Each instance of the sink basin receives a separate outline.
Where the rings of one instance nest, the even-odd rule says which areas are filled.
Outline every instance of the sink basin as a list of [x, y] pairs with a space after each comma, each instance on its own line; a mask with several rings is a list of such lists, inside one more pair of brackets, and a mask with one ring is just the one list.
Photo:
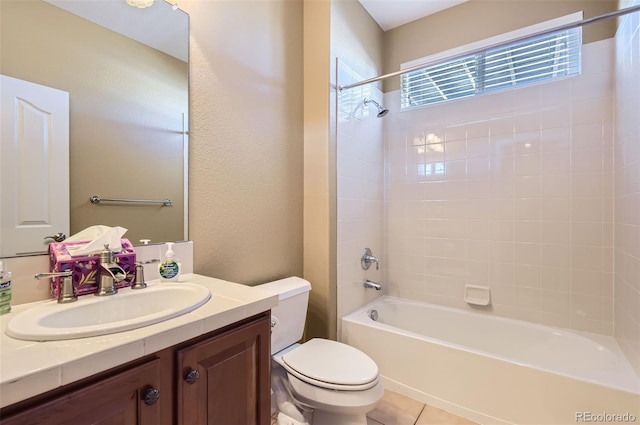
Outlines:
[[115, 333], [138, 328], [170, 319], [192, 311], [207, 302], [211, 296], [209, 290], [202, 285], [186, 283], [162, 283], [150, 285], [145, 289], [135, 290], [128, 288], [120, 289], [116, 295], [100, 297], [87, 295], [79, 297], [78, 301], [68, 304], [59, 304], [53, 300], [24, 311], [16, 315], [8, 324], [6, 332], [10, 337], [26, 340], [44, 341], [73, 339]]

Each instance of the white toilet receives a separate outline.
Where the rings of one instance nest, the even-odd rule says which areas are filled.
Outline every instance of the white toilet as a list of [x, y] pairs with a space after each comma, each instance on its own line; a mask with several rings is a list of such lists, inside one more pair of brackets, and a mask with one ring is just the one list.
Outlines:
[[313, 425], [366, 425], [366, 413], [374, 409], [382, 397], [384, 391], [376, 363], [364, 353], [348, 345], [335, 341], [317, 338], [308, 341], [302, 344], [296, 343], [302, 338], [311, 286], [307, 281], [296, 276], [260, 285], [260, 289], [279, 294], [279, 305], [271, 310], [272, 316], [271, 352], [273, 360], [285, 370], [295, 400], [313, 409]]

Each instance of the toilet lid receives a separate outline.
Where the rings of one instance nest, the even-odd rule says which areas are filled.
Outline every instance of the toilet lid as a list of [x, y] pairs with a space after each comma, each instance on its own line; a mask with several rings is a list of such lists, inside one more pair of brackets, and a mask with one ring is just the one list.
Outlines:
[[348, 390], [352, 387], [359, 390], [371, 387], [377, 382], [378, 374], [378, 368], [375, 362], [367, 355], [355, 348], [339, 342], [323, 339], [312, 339], [297, 348], [283, 355], [282, 360], [286, 369], [295, 374], [301, 379], [324, 387]]

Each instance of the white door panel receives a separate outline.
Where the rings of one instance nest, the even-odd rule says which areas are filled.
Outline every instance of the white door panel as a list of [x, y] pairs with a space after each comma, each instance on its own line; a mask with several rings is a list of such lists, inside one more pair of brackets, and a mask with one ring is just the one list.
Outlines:
[[63, 91], [2, 75], [0, 79], [0, 92], [1, 98], [0, 113], [2, 121], [0, 155], [0, 257], [19, 255], [46, 251], [51, 239], [44, 239], [59, 232], [69, 233], [69, 94]]

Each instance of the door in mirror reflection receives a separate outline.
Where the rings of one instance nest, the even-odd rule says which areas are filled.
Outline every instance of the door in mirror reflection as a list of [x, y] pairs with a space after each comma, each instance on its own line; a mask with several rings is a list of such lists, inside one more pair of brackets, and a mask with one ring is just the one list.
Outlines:
[[0, 154], [0, 257], [23, 255], [46, 252], [48, 244], [54, 240], [49, 237], [59, 233], [69, 234], [69, 94], [61, 90], [2, 75], [0, 79], [1, 111], [2, 120]]

